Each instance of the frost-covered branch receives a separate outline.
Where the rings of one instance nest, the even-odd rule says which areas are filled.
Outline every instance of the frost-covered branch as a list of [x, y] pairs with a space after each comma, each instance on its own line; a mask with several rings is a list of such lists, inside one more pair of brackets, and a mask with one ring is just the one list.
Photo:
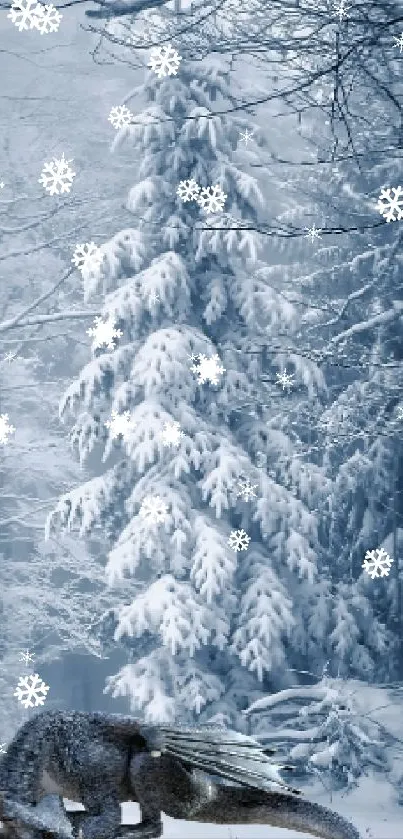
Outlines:
[[289, 688], [258, 700], [242, 712], [244, 716], [249, 716], [250, 714], [270, 709], [283, 702], [296, 699], [305, 700], [314, 700], [319, 701], [325, 698], [328, 689], [315, 685], [295, 688]]
[[375, 327], [394, 322], [403, 316], [403, 301], [393, 301], [393, 308], [374, 316], [373, 317], [355, 324], [346, 330], [333, 337], [330, 342], [330, 344], [336, 344], [350, 337], [368, 330], [371, 330]]

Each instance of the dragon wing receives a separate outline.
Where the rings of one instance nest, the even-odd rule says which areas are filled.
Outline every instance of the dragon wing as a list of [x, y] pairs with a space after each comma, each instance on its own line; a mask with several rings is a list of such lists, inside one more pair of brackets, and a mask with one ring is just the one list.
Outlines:
[[297, 794], [300, 792], [291, 788], [284, 782], [280, 774], [281, 769], [291, 768], [274, 764], [269, 760], [260, 743], [252, 738], [237, 732], [206, 728], [192, 729], [164, 727], [156, 727], [151, 737], [147, 737], [146, 730], [142, 729], [146, 740], [152, 748], [175, 757], [183, 763], [212, 775], [216, 775], [240, 785], [266, 790], [288, 791]]

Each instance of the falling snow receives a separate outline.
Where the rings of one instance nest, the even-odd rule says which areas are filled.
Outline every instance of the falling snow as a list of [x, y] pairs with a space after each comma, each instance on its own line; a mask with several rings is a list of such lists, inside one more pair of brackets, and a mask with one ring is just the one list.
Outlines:
[[123, 337], [123, 333], [115, 328], [115, 323], [113, 319], [108, 319], [104, 322], [101, 317], [96, 317], [94, 321], [94, 327], [93, 327], [86, 331], [89, 336], [94, 338], [93, 344], [94, 348], [100, 348], [104, 346], [111, 350], [115, 348], [114, 340], [119, 337]]
[[383, 548], [376, 549], [366, 552], [364, 561], [362, 566], [366, 572], [372, 579], [388, 576], [393, 560]]
[[218, 377], [224, 373], [225, 369], [220, 362], [219, 356], [216, 354], [209, 358], [202, 354], [198, 355], [199, 360], [192, 365], [191, 370], [197, 374], [199, 383], [203, 384], [208, 381], [212, 384], [218, 384]]
[[8, 414], [0, 414], [0, 444], [7, 444], [9, 435], [13, 434], [16, 430], [15, 427], [9, 424], [9, 419]]
[[37, 673], [32, 675], [24, 676], [19, 677], [18, 685], [13, 695], [17, 698], [26, 709], [43, 705], [47, 695], [49, 688], [43, 681]]
[[114, 410], [111, 413], [111, 420], [105, 422], [105, 426], [109, 429], [111, 438], [116, 439], [121, 435], [125, 441], [130, 436], [130, 432], [136, 428], [136, 424], [133, 419], [129, 411], [126, 411], [121, 414]]
[[232, 550], [236, 552], [243, 551], [247, 550], [250, 540], [250, 536], [242, 529], [237, 530], [231, 531], [230, 535], [228, 539], [228, 544]]

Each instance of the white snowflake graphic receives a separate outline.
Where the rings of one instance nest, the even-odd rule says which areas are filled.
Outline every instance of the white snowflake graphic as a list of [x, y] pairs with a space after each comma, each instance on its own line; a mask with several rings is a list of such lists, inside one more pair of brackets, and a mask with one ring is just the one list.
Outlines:
[[13, 0], [13, 2], [9, 13], [7, 16], [15, 25], [20, 32], [26, 30], [36, 28], [38, 17], [41, 13], [41, 7], [37, 0]]
[[36, 12], [36, 21], [33, 28], [37, 29], [41, 34], [47, 34], [58, 31], [63, 16], [53, 4], [38, 4]]
[[192, 365], [191, 370], [197, 374], [199, 384], [203, 384], [208, 381], [212, 384], [218, 384], [218, 376], [223, 374], [225, 370], [220, 363], [219, 356], [216, 354], [209, 358], [202, 354], [199, 354], [198, 358], [199, 360]]
[[180, 199], [184, 202], [195, 201], [198, 199], [198, 195], [200, 191], [200, 187], [194, 179], [180, 181], [179, 185], [176, 192]]
[[6, 754], [6, 743], [0, 743], [0, 754]]
[[247, 550], [250, 540], [250, 538], [246, 532], [242, 529], [238, 530], [231, 531], [230, 535], [228, 539], [228, 545], [236, 552]]
[[397, 409], [397, 419], [399, 420], [403, 420], [403, 406], [399, 406]]
[[176, 446], [180, 444], [180, 439], [183, 435], [183, 431], [182, 433], [179, 422], [174, 421], [170, 423], [168, 422], [164, 424], [164, 428], [161, 434], [163, 445], [168, 446], [172, 445]]
[[71, 262], [72, 262], [79, 271], [83, 274], [88, 271], [97, 270], [103, 262], [103, 254], [99, 247], [94, 242], [85, 243], [76, 245]]
[[0, 189], [3, 189], [5, 185], [3, 181], [1, 181], [0, 184]]
[[70, 164], [73, 160], [66, 160], [63, 153], [60, 159], [54, 158], [45, 164], [42, 170], [41, 177], [38, 181], [51, 196], [70, 192], [71, 186], [76, 173], [71, 169]]
[[227, 196], [218, 184], [203, 188], [197, 199], [200, 206], [205, 210], [207, 214], [217, 213], [223, 210], [224, 204]]
[[252, 497], [256, 497], [256, 493], [253, 491], [257, 488], [257, 484], [252, 485], [248, 478], [244, 480], [240, 479], [238, 482], [239, 491], [237, 492], [237, 496], [241, 496], [245, 501], [249, 501]]
[[94, 327], [93, 327], [86, 331], [89, 336], [94, 338], [94, 348], [100, 348], [105, 345], [106, 345], [108, 349], [115, 349], [114, 339], [122, 336], [123, 334], [121, 330], [115, 329], [115, 321], [110, 318], [105, 321], [103, 321], [101, 317], [96, 317], [94, 320]]
[[403, 33], [398, 37], [394, 37], [395, 45], [396, 46], [400, 47], [399, 48], [400, 54], [403, 50]]
[[176, 50], [170, 45], [159, 47], [154, 47], [151, 51], [150, 60], [147, 65], [155, 72], [159, 79], [167, 76], [176, 75], [178, 71], [180, 63], [182, 59]]
[[253, 138], [253, 133], [255, 132], [249, 132], [247, 128], [244, 132], [240, 132], [240, 141], [245, 143], [245, 146], [247, 146], [249, 141]]
[[144, 497], [139, 512], [139, 516], [151, 524], [158, 524], [162, 523], [166, 520], [168, 513], [168, 509], [166, 504], [159, 495], [151, 496], [152, 495]]
[[110, 431], [110, 435], [113, 440], [121, 436], [126, 440], [130, 436], [130, 432], [136, 428], [136, 424], [133, 419], [129, 411], [126, 411], [120, 415], [117, 411], [111, 411], [111, 420], [106, 422], [105, 425]]
[[126, 126], [130, 124], [133, 119], [133, 113], [124, 105], [113, 106], [109, 115], [108, 120], [115, 129], [119, 129]]
[[37, 673], [32, 675], [19, 677], [18, 685], [13, 695], [17, 697], [17, 698], [26, 709], [43, 705], [47, 694], [50, 688], [43, 681]]
[[385, 218], [387, 222], [399, 220], [403, 219], [403, 191], [402, 187], [398, 186], [399, 187], [382, 189], [376, 207], [381, 215]]
[[372, 579], [388, 576], [390, 568], [393, 562], [393, 560], [382, 547], [377, 549], [366, 552], [364, 561], [362, 565], [364, 569]]
[[347, 5], [346, 0], [338, 0], [338, 1], [335, 5], [335, 12], [338, 16], [340, 21], [347, 17], [347, 12], [350, 7]]
[[12, 434], [16, 431], [15, 427], [9, 424], [9, 419], [8, 414], [0, 414], [0, 444], [7, 444], [8, 440], [8, 436]]
[[21, 652], [20, 654], [19, 661], [20, 661], [24, 662], [27, 666], [33, 660], [35, 656], [29, 652], [29, 650], [24, 651], [26, 652]]
[[312, 242], [316, 239], [319, 239], [321, 236], [322, 229], [318, 228], [317, 229], [314, 223], [311, 228], [305, 228], [307, 232], [305, 238], [309, 238]]
[[280, 373], [276, 372], [277, 383], [281, 385], [283, 390], [286, 388], [290, 389], [293, 383], [294, 375], [287, 373], [286, 368]]

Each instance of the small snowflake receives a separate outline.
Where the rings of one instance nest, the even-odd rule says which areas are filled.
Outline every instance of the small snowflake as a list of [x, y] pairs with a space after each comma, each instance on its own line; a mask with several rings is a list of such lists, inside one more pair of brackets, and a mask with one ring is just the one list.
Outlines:
[[123, 336], [122, 331], [115, 329], [115, 321], [110, 318], [105, 321], [103, 321], [101, 317], [96, 317], [94, 321], [94, 327], [93, 327], [86, 331], [89, 336], [94, 338], [94, 348], [100, 348], [105, 345], [106, 345], [108, 349], [115, 349], [114, 339]]
[[21, 652], [20, 654], [19, 661], [23, 661], [27, 666], [33, 660], [35, 656], [34, 655], [29, 653], [29, 650], [24, 651], [26, 652]]
[[403, 188], [399, 186], [395, 188], [382, 189], [376, 207], [381, 215], [385, 218], [387, 222], [399, 220], [403, 218]]
[[8, 440], [8, 436], [12, 434], [16, 431], [15, 427], [9, 424], [9, 419], [8, 414], [0, 414], [0, 444], [7, 444]]
[[76, 245], [71, 262], [78, 268], [82, 274], [87, 271], [96, 270], [99, 268], [103, 261], [104, 256], [99, 247], [94, 242], [85, 243]]
[[3, 189], [5, 185], [3, 181], [1, 181], [0, 184], [0, 189]]
[[256, 497], [256, 493], [253, 491], [257, 488], [257, 484], [253, 486], [248, 479], [244, 480], [238, 480], [239, 491], [237, 493], [237, 497], [242, 496], [243, 500], [248, 501], [253, 497]]
[[249, 140], [253, 139], [253, 133], [255, 132], [249, 132], [247, 128], [244, 132], [240, 132], [240, 139], [242, 143], [243, 141], [247, 147]]
[[6, 743], [0, 743], [0, 754], [6, 754]]
[[223, 374], [225, 370], [220, 363], [219, 356], [216, 354], [209, 358], [202, 354], [199, 354], [197, 362], [192, 365], [191, 370], [198, 375], [198, 380], [199, 384], [203, 384], [208, 381], [215, 385], [218, 384], [218, 376]]
[[168, 446], [172, 445], [177, 446], [180, 442], [180, 438], [183, 436], [183, 432], [181, 431], [179, 422], [174, 421], [174, 422], [164, 424], [164, 428], [161, 434], [163, 445]]
[[12, 351], [9, 351], [4, 357], [4, 361], [5, 361], [9, 363], [15, 359], [19, 357], [15, 355], [14, 354]]
[[71, 160], [65, 160], [63, 153], [60, 159], [54, 158], [49, 162], [44, 165], [39, 182], [51, 196], [60, 194], [69, 193], [71, 188], [72, 182], [76, 174], [70, 167]]
[[393, 562], [393, 560], [382, 547], [381, 548], [366, 552], [364, 561], [362, 565], [364, 569], [372, 579], [388, 576], [390, 568]]
[[159, 79], [169, 75], [176, 75], [178, 71], [180, 63], [182, 59], [176, 50], [170, 45], [159, 47], [154, 47], [151, 51], [150, 60], [147, 65], [155, 72]]
[[398, 37], [394, 37], [395, 45], [396, 46], [400, 47], [399, 48], [400, 54], [403, 50], [403, 33], [397, 38]]
[[293, 374], [288, 374], [285, 368], [281, 373], [276, 372], [277, 383], [281, 385], [283, 390], [286, 388], [290, 389], [291, 385], [292, 387], [294, 377]]
[[145, 497], [142, 502], [139, 512], [139, 516], [151, 524], [159, 524], [164, 522], [167, 518], [168, 510], [166, 503], [158, 495], [152, 496], [151, 495]]
[[338, 0], [338, 1], [335, 5], [335, 12], [338, 16], [340, 21], [347, 17], [347, 12], [350, 7], [346, 4], [346, 0]]
[[45, 5], [39, 4], [37, 10], [36, 21], [33, 28], [37, 29], [41, 34], [47, 34], [58, 31], [63, 15], [58, 11], [56, 7], [52, 4]]
[[9, 14], [7, 16], [15, 25], [20, 32], [26, 30], [35, 28], [37, 23], [38, 17], [41, 13], [41, 7], [37, 0], [13, 0]]
[[121, 436], [122, 436], [125, 441], [130, 436], [130, 432], [136, 428], [136, 424], [133, 419], [129, 411], [126, 411], [121, 414], [114, 410], [111, 411], [111, 420], [106, 422], [105, 425], [110, 431], [110, 435], [113, 440]]
[[403, 406], [399, 406], [397, 409], [397, 419], [399, 420], [403, 420]]
[[18, 685], [13, 695], [17, 698], [26, 709], [43, 705], [49, 688], [42, 680], [38, 674], [34, 674], [27, 676], [23, 676], [19, 678]]
[[194, 179], [190, 179], [181, 181], [180, 182], [176, 192], [179, 197], [184, 203], [190, 201], [196, 201], [198, 197], [200, 191], [200, 187]]
[[108, 120], [115, 129], [119, 129], [128, 125], [132, 122], [134, 116], [130, 110], [124, 105], [113, 106], [109, 115]]
[[311, 228], [305, 228], [307, 232], [305, 238], [309, 238], [312, 242], [316, 239], [319, 239], [322, 231], [322, 229], [318, 228], [317, 229], [314, 223]]
[[246, 532], [242, 529], [238, 530], [231, 531], [228, 541], [228, 545], [236, 552], [247, 550], [250, 540], [250, 538]]
[[217, 213], [223, 210], [224, 204], [227, 196], [218, 184], [203, 188], [197, 199], [200, 206], [205, 210], [207, 214]]

